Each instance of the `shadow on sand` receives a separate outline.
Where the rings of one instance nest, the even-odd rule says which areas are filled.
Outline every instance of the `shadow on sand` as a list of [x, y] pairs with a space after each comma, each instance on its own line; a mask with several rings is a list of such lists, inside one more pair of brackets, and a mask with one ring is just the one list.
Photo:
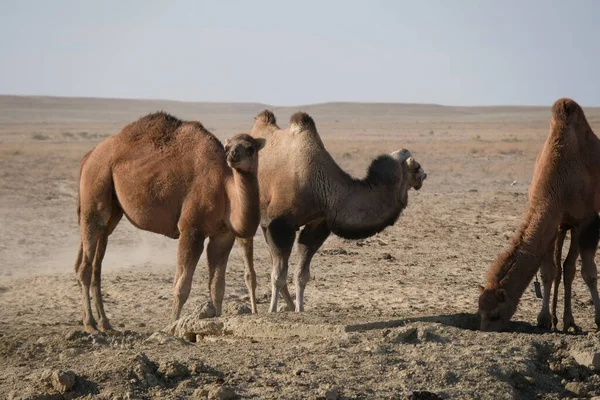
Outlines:
[[[360, 324], [356, 324], [347, 326], [347, 332], [399, 327], [416, 322], [420, 322], [439, 323], [443, 325], [455, 327], [461, 329], [473, 331], [478, 331], [480, 326], [480, 319], [478, 315], [473, 313], [457, 313], [455, 314], [447, 314], [431, 316], [424, 316], [393, 320], [370, 322]], [[509, 328], [504, 332], [513, 332], [531, 334], [544, 334], [551, 333], [549, 330], [543, 329], [529, 323], [521, 321], [511, 321]]]

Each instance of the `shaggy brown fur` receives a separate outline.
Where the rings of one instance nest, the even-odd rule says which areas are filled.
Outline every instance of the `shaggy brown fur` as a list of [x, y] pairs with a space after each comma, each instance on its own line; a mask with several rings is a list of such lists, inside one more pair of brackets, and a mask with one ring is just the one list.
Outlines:
[[[265, 141], [240, 133], [224, 146], [198, 122], [182, 121], [162, 111], [143, 117], [127, 126], [118, 134], [104, 140], [83, 159], [80, 168], [80, 182], [78, 208], [81, 242], [75, 268], [82, 290], [83, 318], [84, 327], [87, 332], [106, 331], [112, 329], [103, 308], [101, 289], [101, 265], [105, 252], [108, 238], [124, 214], [135, 227], [179, 240], [177, 265], [174, 283], [174, 300], [172, 318], [177, 319], [189, 295], [194, 271], [203, 249], [205, 237], [210, 239], [207, 248], [210, 296], [219, 315], [221, 311], [225, 282], [225, 271], [228, 257], [236, 236], [247, 237], [255, 234], [260, 218], [257, 174], [258, 164], [258, 153]], [[91, 312], [90, 289], [99, 319], [98, 325]]]
[[553, 105], [549, 135], [536, 162], [534, 174], [529, 193], [529, 207], [520, 228], [514, 235], [509, 249], [498, 256], [488, 272], [488, 281], [479, 298], [479, 313], [482, 319], [481, 330], [501, 330], [506, 328], [517, 307], [520, 297], [541, 265], [544, 288], [544, 309], [541, 317], [543, 324], [550, 320], [548, 307], [551, 286], [556, 273], [553, 257], [552, 247], [560, 224], [579, 225], [591, 218], [591, 213], [600, 209], [600, 142], [591, 129], [580, 106], [571, 99], [560, 99]]
[[[305, 285], [309, 279], [310, 260], [331, 232], [343, 237], [352, 239], [368, 237], [394, 224], [407, 204], [407, 193], [410, 187], [419, 190], [427, 175], [406, 149], [376, 158], [371, 164], [366, 179], [354, 179], [337, 165], [325, 148], [313, 120], [308, 114], [300, 112], [291, 116], [288, 130], [282, 130], [277, 126], [275, 116], [266, 109], [257, 116], [251, 133], [253, 137], [267, 139], [267, 145], [261, 154], [259, 169], [261, 212], [261, 226], [269, 246], [272, 262], [272, 293], [270, 311], [277, 312], [277, 301], [280, 290], [289, 308], [302, 312]], [[286, 284], [289, 258], [297, 231], [302, 228], [297, 244], [300, 257], [300, 264], [296, 274], [296, 306], [291, 298]], [[246, 282], [250, 292], [252, 311], [256, 313], [255, 296], [256, 281], [252, 259], [253, 239], [239, 240], [244, 248], [246, 268]]]

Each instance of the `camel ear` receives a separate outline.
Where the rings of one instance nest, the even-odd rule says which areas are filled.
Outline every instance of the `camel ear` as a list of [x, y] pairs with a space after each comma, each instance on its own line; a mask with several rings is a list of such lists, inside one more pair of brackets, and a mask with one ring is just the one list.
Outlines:
[[483, 285], [478, 285], [478, 288], [481, 295], [484, 291], [485, 289], [485, 287]]
[[255, 138], [256, 146], [256, 150], [258, 151], [264, 148], [266, 144], [266, 139], [261, 138], [257, 138], [256, 140]]
[[495, 295], [498, 301], [501, 302], [505, 302], [506, 300], [506, 290], [504, 289], [498, 289], [495, 291]]
[[409, 168], [412, 168], [414, 164], [414, 162], [415, 162], [413, 157], [411, 155], [406, 161], [407, 164]]
[[224, 147], [227, 147], [230, 143], [230, 139], [226, 139], [224, 145]]

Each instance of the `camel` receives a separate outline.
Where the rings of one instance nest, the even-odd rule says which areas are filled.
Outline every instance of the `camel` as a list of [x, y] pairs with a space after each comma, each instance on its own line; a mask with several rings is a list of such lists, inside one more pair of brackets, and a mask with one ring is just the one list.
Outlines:
[[[288, 129], [282, 131], [277, 125], [275, 116], [270, 110], [264, 110], [256, 116], [251, 135], [255, 138], [265, 139], [267, 143], [261, 154], [258, 176], [260, 191], [261, 227], [270, 251], [272, 266], [272, 291], [269, 312], [276, 312], [279, 292], [283, 297], [289, 310], [304, 311], [304, 290], [310, 276], [309, 272], [311, 259], [331, 233], [350, 239], [367, 238], [394, 224], [407, 205], [409, 188], [420, 189], [427, 175], [409, 151], [404, 148], [389, 155], [381, 155], [372, 161], [363, 180], [353, 178], [339, 167], [325, 148], [312, 118], [306, 113], [298, 112], [291, 116]], [[257, 313], [255, 296], [256, 278], [253, 262], [253, 238], [237, 239], [243, 249], [246, 269], [245, 279], [250, 295], [252, 313]], [[300, 257], [299, 266], [295, 275], [296, 293], [296, 303], [292, 300], [287, 287], [288, 262], [297, 232], [301, 227], [297, 247]]]
[[[82, 290], [83, 323], [86, 333], [113, 330], [104, 311], [101, 290], [101, 266], [109, 237], [124, 214], [135, 227], [179, 240], [176, 271], [173, 286], [174, 296], [172, 320], [177, 320], [190, 293], [193, 275], [204, 247], [205, 238], [209, 238], [207, 249], [210, 297], [215, 307], [217, 315], [221, 315], [227, 260], [236, 237], [248, 237], [255, 234], [260, 221], [258, 179], [258, 152], [265, 144], [264, 140], [239, 133], [224, 145], [199, 122], [180, 120], [164, 112], [157, 112], [143, 117], [123, 128], [119, 133], [104, 140], [83, 158], [80, 167], [78, 213], [81, 241], [74, 269]], [[99, 322], [93, 318], [90, 301], [90, 288]]]
[[[515, 232], [509, 248], [498, 256], [488, 271], [488, 281], [485, 287], [480, 287], [479, 308], [478, 312], [481, 318], [480, 329], [486, 331], [498, 331], [506, 329], [522, 295], [537, 271], [541, 266], [544, 291], [543, 308], [538, 318], [538, 325], [545, 327], [550, 327], [549, 297], [551, 287], [557, 272], [552, 249], [560, 225], [583, 226], [600, 210], [600, 141], [590, 127], [580, 106], [571, 99], [563, 98], [556, 101], [551, 109], [550, 133], [536, 161], [529, 193], [529, 205], [519, 229]], [[594, 265], [584, 272], [584, 278], [590, 289], [596, 288], [597, 273]], [[596, 307], [596, 315], [599, 316], [600, 309]]]
[[[600, 298], [598, 297], [597, 284], [594, 278], [597, 274], [597, 270], [594, 260], [597, 247], [600, 236], [600, 219], [596, 213], [584, 226], [561, 225], [557, 234], [553, 250], [556, 273], [553, 285], [551, 317], [551, 329], [557, 331], [558, 320], [556, 311], [558, 299], [558, 291], [561, 279], [561, 273], [564, 273], [564, 295], [563, 330], [566, 334], [571, 327], [576, 333], [582, 330], [575, 324], [571, 306], [571, 289], [576, 271], [576, 260], [581, 252], [582, 264], [581, 273], [590, 291], [596, 312], [595, 323], [600, 329]], [[571, 239], [568, 254], [561, 268], [562, 249], [566, 233], [571, 230]], [[538, 325], [547, 327], [546, 312], [540, 312]]]

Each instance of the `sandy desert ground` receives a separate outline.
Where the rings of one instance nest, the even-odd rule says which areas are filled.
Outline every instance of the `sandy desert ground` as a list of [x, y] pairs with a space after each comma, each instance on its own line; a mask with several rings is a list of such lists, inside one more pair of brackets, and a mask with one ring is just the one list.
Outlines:
[[[531, 288], [524, 295], [510, 332], [484, 333], [476, 331], [477, 285], [485, 281], [486, 270], [500, 251], [506, 247], [524, 212], [535, 157], [548, 133], [549, 107], [447, 107], [434, 105], [334, 103], [286, 108], [252, 104], [181, 103], [177, 102], [0, 96], [0, 398], [26, 399], [91, 398], [97, 399], [196, 398], [252, 398], [261, 399], [340, 398], [356, 399], [421, 398], [491, 399], [570, 398], [600, 396], [600, 375], [587, 364], [600, 364], [600, 347], [589, 293], [578, 274], [574, 288], [574, 314], [585, 333], [573, 335], [540, 331], [534, 325], [540, 305]], [[430, 175], [420, 192], [410, 191], [409, 205], [396, 225], [367, 240], [349, 241], [331, 236], [312, 262], [311, 280], [306, 290], [306, 313], [266, 313], [271, 275], [266, 246], [260, 237], [256, 239], [259, 315], [246, 315], [248, 299], [243, 277], [243, 264], [239, 248], [235, 246], [228, 264], [225, 315], [214, 322], [219, 334], [199, 336], [195, 344], [159, 333], [169, 322], [176, 241], [136, 230], [124, 219], [110, 239], [104, 266], [103, 290], [108, 315], [121, 334], [109, 337], [85, 335], [81, 330], [80, 294], [73, 270], [78, 240], [75, 208], [77, 169], [80, 158], [103, 138], [118, 132], [122, 126], [146, 113], [162, 108], [180, 117], [199, 120], [222, 140], [250, 129], [254, 115], [267, 106], [274, 111], [282, 127], [295, 110], [311, 113], [329, 151], [344, 169], [361, 178], [372, 157], [407, 147]], [[204, 256], [197, 270], [191, 296], [183, 311], [188, 314], [208, 300], [207, 274]], [[592, 127], [600, 134], [600, 109], [584, 108]]]

